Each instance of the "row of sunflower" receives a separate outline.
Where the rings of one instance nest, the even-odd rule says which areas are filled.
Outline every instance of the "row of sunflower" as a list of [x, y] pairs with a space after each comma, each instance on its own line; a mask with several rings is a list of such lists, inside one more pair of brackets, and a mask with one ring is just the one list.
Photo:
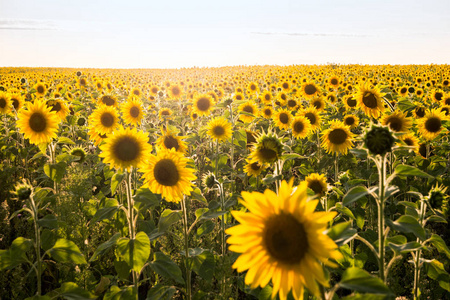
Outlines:
[[[446, 222], [449, 178], [448, 125], [450, 110], [450, 74], [446, 66], [261, 66], [171, 70], [96, 70], [0, 68], [0, 110], [2, 122], [2, 170], [4, 174], [4, 228], [10, 228], [20, 214], [28, 212], [35, 229], [21, 235], [2, 236], [1, 269], [8, 270], [2, 278], [4, 298], [69, 296], [71, 292], [87, 298], [122, 299], [134, 298], [165, 299], [176, 297], [202, 299], [225, 298], [254, 299], [313, 297], [331, 299], [348, 295], [377, 294], [388, 297], [410, 294], [416, 297], [426, 286], [420, 287], [423, 269], [434, 281], [434, 293], [444, 297], [450, 289], [446, 283], [449, 252], [438, 226], [426, 226], [429, 221]], [[46, 283], [51, 262], [76, 264], [65, 276]], [[22, 283], [34, 288], [18, 290], [8, 283], [12, 275], [27, 271], [35, 276], [23, 276]], [[415, 285], [395, 290], [395, 282], [408, 283], [404, 274], [389, 272], [393, 266], [410, 273]], [[63, 207], [66, 202], [75, 202], [80, 219], [75, 221]], [[23, 205], [19, 213], [8, 192], [15, 186], [15, 202]], [[413, 257], [414, 271], [401, 265], [408, 257]], [[74, 189], [76, 179], [84, 182], [80, 190]]]

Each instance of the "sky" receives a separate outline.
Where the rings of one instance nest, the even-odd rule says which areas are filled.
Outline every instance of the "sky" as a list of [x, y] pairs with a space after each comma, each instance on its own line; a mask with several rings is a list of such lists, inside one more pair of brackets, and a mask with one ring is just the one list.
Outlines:
[[357, 0], [315, 0], [229, 0], [225, 1], [181, 0], [123, 0], [119, 1], [71, 0], [0, 0], [0, 67], [21, 67], [128, 68], [173, 68], [248, 65], [339, 64], [450, 64], [450, 0]]

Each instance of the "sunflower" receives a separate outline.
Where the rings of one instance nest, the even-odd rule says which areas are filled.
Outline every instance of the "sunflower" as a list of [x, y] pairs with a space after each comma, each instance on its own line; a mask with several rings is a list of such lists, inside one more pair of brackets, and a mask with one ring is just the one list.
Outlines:
[[167, 130], [163, 130], [162, 135], [158, 137], [156, 143], [159, 151], [169, 150], [174, 148], [176, 152], [185, 153], [187, 148], [186, 144], [182, 139], [186, 137], [182, 136], [177, 136], [175, 131], [168, 129]]
[[90, 126], [88, 131], [88, 135], [89, 135], [91, 141], [93, 141], [95, 146], [97, 146], [101, 144], [103, 140], [107, 138], [107, 134], [101, 134], [97, 132], [95, 127], [94, 126]]
[[291, 111], [295, 111], [298, 107], [298, 102], [294, 99], [291, 98], [287, 100], [286, 104], [287, 108]]
[[118, 102], [116, 97], [112, 95], [103, 95], [99, 98], [98, 103], [100, 104], [108, 106], [112, 106], [116, 107], [118, 106]]
[[87, 154], [87, 150], [82, 146], [72, 146], [74, 147], [70, 147], [67, 152], [71, 155], [76, 157], [79, 159], [75, 161], [78, 163], [81, 163], [85, 161]]
[[265, 106], [261, 111], [262, 116], [267, 119], [273, 118], [272, 117], [274, 113], [273, 108], [269, 106]]
[[107, 137], [104, 144], [99, 147], [102, 151], [98, 156], [104, 158], [104, 163], [110, 164], [112, 168], [128, 170], [131, 167], [140, 167], [150, 156], [152, 148], [148, 141], [149, 140], [148, 135], [142, 132], [138, 132], [136, 128], [125, 128], [121, 127]]
[[36, 95], [39, 97], [43, 97], [45, 94], [47, 90], [46, 85], [41, 82], [40, 82], [36, 84], [34, 88], [35, 88], [36, 92]]
[[258, 85], [257, 83], [252, 81], [253, 82], [250, 82], [247, 86], [247, 94], [249, 95], [253, 95], [257, 93], [259, 93], [260, 90]]
[[437, 137], [442, 130], [443, 130], [442, 121], [446, 119], [445, 113], [437, 109], [433, 109], [427, 111], [423, 119], [418, 120], [418, 125], [419, 131], [423, 137], [427, 140], [432, 140]]
[[150, 88], [149, 92], [150, 90], [150, 92], [153, 96], [157, 96], [159, 91], [160, 90], [158, 86], [154, 85], [153, 84]]
[[27, 107], [19, 112], [18, 117], [17, 124], [20, 130], [24, 135], [25, 138], [29, 139], [30, 143], [37, 144], [49, 143], [51, 139], [57, 137], [58, 123], [58, 118], [56, 113], [52, 112], [48, 106], [47, 108], [45, 101], [35, 100], [34, 103], [27, 102]]
[[242, 198], [241, 202], [250, 212], [232, 211], [232, 215], [240, 224], [226, 230], [230, 250], [241, 254], [232, 266], [239, 272], [247, 271], [245, 278], [245, 283], [251, 285], [251, 288], [264, 287], [272, 280], [273, 286], [271, 298], [276, 298], [278, 293], [281, 300], [285, 300], [292, 289], [293, 299], [303, 299], [304, 286], [316, 297], [321, 298], [318, 283], [328, 288], [328, 284], [321, 263], [329, 264], [328, 259], [341, 257], [333, 240], [324, 233], [328, 223], [336, 216], [337, 212], [314, 212], [319, 200], [307, 201], [307, 185], [304, 181], [297, 187], [293, 189], [293, 179], [288, 183], [283, 180], [278, 195], [267, 188], [264, 193], [254, 192], [242, 192]]
[[358, 87], [358, 90], [355, 96], [357, 100], [359, 107], [363, 110], [365, 114], [376, 119], [379, 117], [384, 110], [384, 106], [382, 98], [385, 94], [381, 93], [378, 87], [370, 88], [367, 82]]
[[232, 135], [232, 126], [230, 122], [229, 124], [229, 121], [223, 117], [217, 117], [211, 120], [210, 120], [207, 126], [208, 127], [208, 131], [207, 132], [210, 137], [216, 140], [220, 141], [224, 141], [230, 139]]
[[127, 102], [123, 103], [120, 108], [124, 122], [128, 124], [137, 125], [141, 122], [141, 120], [143, 117], [143, 111], [142, 102], [139, 98], [135, 97], [130, 97]]
[[280, 106], [284, 106], [286, 103], [288, 99], [288, 97], [287, 93], [283, 92], [279, 92], [277, 95], [277, 99], [276, 104]]
[[443, 91], [439, 89], [432, 91], [432, 99], [436, 102], [441, 102], [444, 96], [445, 95]]
[[283, 91], [288, 93], [288, 91], [289, 93], [291, 89], [291, 85], [288, 81], [285, 81], [281, 82], [279, 86], [280, 86], [280, 87]]
[[307, 187], [311, 189], [315, 194], [315, 195], [320, 196], [318, 197], [324, 196], [328, 189], [328, 187], [325, 174], [324, 174], [313, 173], [308, 175], [305, 179], [307, 183]]
[[327, 102], [333, 104], [335, 104], [337, 101], [337, 97], [335, 93], [330, 93], [326, 95]]
[[299, 91], [300, 94], [307, 98], [312, 98], [320, 94], [320, 90], [318, 86], [312, 81], [307, 81], [303, 83], [300, 88]]
[[293, 119], [293, 120], [291, 124], [292, 134], [295, 138], [302, 138], [300, 139], [307, 137], [311, 130], [311, 124], [309, 120], [309, 119], [304, 116], [298, 116]]
[[330, 127], [323, 132], [321, 137], [322, 141], [321, 146], [326, 149], [326, 153], [340, 153], [347, 154], [348, 150], [353, 146], [353, 138], [354, 134], [350, 131], [349, 127], [345, 125], [341, 122], [333, 119], [330, 123]]
[[258, 114], [258, 109], [256, 105], [253, 101], [247, 101], [239, 106], [238, 109], [240, 113], [239, 119], [245, 123], [249, 123], [253, 121], [253, 120]]
[[266, 90], [265, 90], [260, 97], [263, 103], [267, 105], [267, 104], [271, 104], [271, 102], [273, 98], [272, 93]]
[[198, 116], [204, 116], [209, 115], [210, 112], [215, 104], [212, 97], [210, 95], [206, 94], [198, 94], [194, 99], [193, 105], [193, 109], [196, 113], [197, 111]]
[[81, 77], [80, 79], [79, 77], [78, 84], [79, 88], [82, 89], [86, 88], [87, 84], [87, 81], [85, 77]]
[[46, 105], [50, 108], [52, 112], [55, 112], [59, 119], [61, 121], [65, 120], [66, 117], [69, 113], [69, 109], [63, 100], [59, 99], [55, 99], [53, 100], [48, 100], [46, 103]]
[[249, 177], [252, 176], [259, 176], [261, 173], [265, 168], [265, 166], [261, 164], [257, 161], [253, 161], [249, 159], [246, 159], [247, 164], [244, 166], [244, 170]]
[[450, 105], [446, 105], [448, 106], [442, 106], [440, 109], [440, 111], [444, 113], [446, 117], [450, 116]]
[[352, 95], [347, 95], [343, 100], [345, 106], [347, 110], [355, 109], [357, 106], [357, 102], [355, 98], [354, 99]]
[[384, 114], [382, 118], [381, 119], [381, 123], [384, 125], [388, 125], [392, 131], [397, 132], [407, 132], [412, 125], [412, 121], [411, 118], [406, 117], [406, 114], [401, 111], [397, 110], [389, 114]]
[[12, 104], [13, 107], [16, 112], [17, 112], [22, 108], [24, 101], [22, 96], [18, 93], [12, 93], [10, 96], [10, 97]]
[[161, 120], [170, 119], [170, 118], [173, 113], [171, 109], [167, 108], [161, 108], [159, 111], [159, 117]]
[[316, 132], [320, 127], [321, 123], [321, 119], [320, 115], [317, 110], [313, 107], [310, 107], [302, 111], [300, 115], [302, 115], [307, 118], [310, 122], [311, 126], [311, 130], [312, 132]]
[[352, 129], [356, 128], [359, 124], [359, 118], [356, 116], [351, 114], [344, 116], [343, 122], [345, 125], [350, 127], [350, 129]]
[[8, 93], [1, 91], [0, 92], [0, 113], [4, 114], [8, 113], [11, 109], [11, 99], [9, 93]]
[[319, 112], [323, 111], [325, 108], [325, 102], [322, 97], [315, 97], [310, 100], [310, 106], [314, 107]]
[[398, 91], [399, 95], [404, 97], [405, 96], [408, 94], [408, 86], [403, 86], [399, 88]]
[[250, 154], [250, 158], [254, 161], [258, 161], [262, 164], [267, 163], [271, 164], [278, 160], [281, 156], [283, 151], [283, 146], [279, 138], [274, 133], [270, 132], [267, 133], [261, 132], [257, 137]]
[[416, 101], [416, 105], [414, 109], [414, 117], [417, 119], [423, 118], [424, 117], [426, 112], [425, 108], [421, 103], [417, 102]]
[[194, 174], [195, 170], [187, 167], [188, 159], [184, 157], [182, 153], [176, 152], [173, 148], [167, 151], [160, 151], [157, 156], [151, 155], [147, 165], [142, 168], [144, 181], [144, 187], [148, 187], [153, 193], [158, 193], [168, 201], [173, 202], [179, 202], [183, 197], [183, 195], [190, 195], [190, 192], [193, 190], [191, 181], [197, 179]]
[[330, 76], [332, 77], [328, 78], [328, 83], [331, 87], [335, 88], [339, 87], [340, 83], [340, 81], [339, 77], [335, 76]]
[[112, 132], [116, 129], [119, 124], [119, 120], [117, 110], [112, 106], [104, 106], [102, 105], [92, 113], [89, 118], [90, 122], [99, 134], [108, 134]]
[[446, 93], [442, 98], [441, 103], [442, 106], [450, 106], [450, 93]]
[[168, 89], [168, 94], [171, 99], [176, 100], [181, 98], [183, 94], [182, 88], [178, 85], [176, 84], [172, 84]]
[[132, 89], [130, 93], [130, 95], [137, 97], [141, 97], [142, 95], [142, 93], [140, 89], [136, 87]]
[[240, 92], [236, 92], [234, 95], [233, 99], [237, 101], [241, 101], [245, 99], [245, 98], [244, 94]]
[[[417, 137], [412, 133], [408, 133], [408, 134], [401, 135], [399, 138], [402, 142], [408, 146], [413, 147], [413, 149], [412, 150], [417, 153], [419, 149], [419, 141]], [[399, 145], [401, 145], [400, 143]]]
[[275, 113], [273, 119], [276, 126], [282, 130], [287, 130], [290, 126], [293, 117], [290, 111], [289, 111], [285, 109], [283, 110], [281, 110]]

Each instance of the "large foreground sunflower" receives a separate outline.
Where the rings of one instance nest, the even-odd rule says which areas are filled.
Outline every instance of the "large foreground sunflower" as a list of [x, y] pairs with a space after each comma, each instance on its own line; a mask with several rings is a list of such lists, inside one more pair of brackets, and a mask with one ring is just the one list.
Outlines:
[[438, 136], [440, 132], [444, 129], [442, 121], [446, 119], [445, 113], [436, 109], [431, 109], [433, 110], [428, 110], [423, 118], [418, 120], [418, 125], [419, 131], [423, 137], [427, 140], [432, 140]]
[[328, 285], [321, 263], [327, 264], [329, 258], [336, 258], [340, 256], [335, 243], [324, 232], [327, 227], [327, 223], [336, 216], [336, 212], [314, 212], [319, 200], [307, 201], [307, 185], [305, 181], [293, 189], [293, 181], [287, 182], [283, 181], [278, 195], [272, 191], [268, 189], [263, 194], [258, 192], [242, 192], [243, 199], [241, 202], [250, 212], [232, 211], [232, 214], [240, 224], [225, 230], [231, 236], [226, 240], [230, 245], [229, 249], [234, 252], [241, 253], [233, 265], [239, 273], [248, 270], [244, 281], [253, 288], [266, 286], [271, 280], [273, 284], [272, 298], [279, 294], [281, 300], [287, 299], [287, 295], [291, 290], [295, 299], [303, 299], [304, 286], [316, 297], [320, 297], [320, 293], [318, 283], [324, 286]]
[[1, 91], [0, 92], [0, 113], [4, 114], [8, 113], [11, 109], [11, 101], [10, 96], [8, 93]]
[[19, 111], [17, 123], [20, 130], [24, 135], [24, 137], [29, 139], [30, 143], [36, 144], [49, 143], [51, 139], [57, 137], [58, 123], [58, 118], [55, 112], [51, 112], [51, 108], [47, 107], [45, 101], [35, 99], [34, 103], [27, 102], [27, 108]]
[[382, 97], [386, 94], [381, 93], [378, 87], [371, 88], [368, 83], [364, 83], [358, 87], [358, 91], [355, 95], [359, 107], [363, 110], [365, 114], [376, 119], [379, 117], [384, 110], [384, 105]]
[[190, 195], [190, 192], [193, 190], [191, 181], [197, 179], [194, 174], [195, 170], [190, 168], [186, 167], [188, 159], [184, 157], [182, 153], [176, 152], [174, 148], [170, 150], [159, 152], [157, 156], [151, 155], [147, 165], [143, 167], [144, 187], [148, 187], [153, 193], [158, 193], [168, 201], [177, 203], [182, 200], [183, 195]]
[[148, 135], [142, 132], [138, 132], [136, 128], [130, 129], [121, 127], [108, 136], [104, 144], [99, 147], [102, 151], [99, 156], [104, 158], [104, 162], [110, 164], [113, 168], [120, 169], [128, 169], [131, 167], [139, 167], [150, 155], [152, 148], [148, 141], [149, 140]]
[[232, 134], [232, 128], [231, 124], [228, 120], [223, 117], [217, 117], [211, 120], [210, 120], [207, 126], [208, 127], [208, 131], [207, 132], [210, 137], [219, 141], [224, 141], [231, 138]]
[[350, 128], [339, 121], [333, 120], [330, 127], [323, 132], [321, 137], [322, 141], [321, 146], [326, 149], [326, 153], [340, 153], [347, 154], [348, 150], [353, 146], [353, 138], [354, 134], [350, 130]]

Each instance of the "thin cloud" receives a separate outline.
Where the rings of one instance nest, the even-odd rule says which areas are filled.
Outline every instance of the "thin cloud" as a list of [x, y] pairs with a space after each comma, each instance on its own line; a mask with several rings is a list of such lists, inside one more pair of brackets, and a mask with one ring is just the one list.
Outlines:
[[372, 37], [376, 35], [360, 34], [356, 34], [336, 33], [286, 33], [266, 32], [251, 32], [251, 34], [262, 35], [278, 35], [299, 36], [307, 36], [328, 37]]
[[19, 19], [0, 19], [0, 30], [56, 30], [57, 26], [51, 21], [47, 20], [35, 20], [27, 19], [29, 20]]

